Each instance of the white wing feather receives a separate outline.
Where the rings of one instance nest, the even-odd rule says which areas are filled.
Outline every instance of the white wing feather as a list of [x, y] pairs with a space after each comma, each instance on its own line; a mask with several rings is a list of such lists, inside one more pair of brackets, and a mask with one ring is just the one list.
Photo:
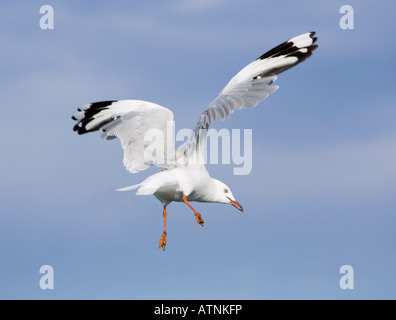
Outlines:
[[217, 118], [224, 120], [229, 117], [235, 110], [239, 110], [243, 108], [253, 108], [261, 101], [268, 97], [271, 93], [275, 92], [279, 87], [272, 84], [277, 78], [275, 75], [287, 70], [303, 61], [313, 54], [312, 52], [317, 46], [313, 44], [316, 42], [315, 33], [311, 32], [298, 36], [287, 41], [269, 51], [248, 65], [232, 78], [228, 84], [203, 112], [190, 139], [177, 150], [177, 161], [186, 165], [204, 165], [203, 152], [208, 128]]
[[168, 109], [153, 103], [137, 100], [123, 100], [121, 101], [108, 101], [90, 104], [83, 107], [72, 119], [79, 121], [73, 129], [80, 134], [99, 130], [103, 132], [101, 138], [108, 140], [116, 138], [119, 138], [124, 151], [123, 163], [127, 170], [132, 173], [137, 173], [155, 165], [163, 169], [169, 169], [170, 164], [174, 162], [174, 149], [173, 140], [168, 138], [169, 134], [173, 136], [173, 113]]

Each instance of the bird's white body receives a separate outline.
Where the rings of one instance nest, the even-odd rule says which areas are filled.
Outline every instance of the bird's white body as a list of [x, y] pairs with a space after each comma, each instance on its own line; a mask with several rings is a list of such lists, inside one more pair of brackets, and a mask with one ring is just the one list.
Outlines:
[[[231, 192], [227, 186], [218, 180], [212, 178], [204, 167], [198, 166], [194, 168], [175, 167], [176, 168], [159, 172], [149, 177], [140, 184], [125, 188], [119, 189], [117, 191], [128, 191], [138, 189], [136, 195], [153, 195], [165, 206], [172, 202], [181, 202], [184, 195], [186, 196], [188, 201], [215, 203], [229, 203], [227, 197], [234, 201], [235, 200]], [[221, 192], [216, 191], [221, 190]]]
[[[183, 194], [187, 196], [188, 201], [212, 203], [230, 203], [224, 195], [224, 190], [227, 190], [226, 195], [233, 200], [235, 200], [231, 192], [227, 186], [219, 181], [210, 177], [209, 173], [205, 170], [197, 168], [191, 170], [184, 168], [178, 168], [165, 172], [161, 172], [156, 175], [161, 178], [165, 175], [170, 175], [178, 181], [176, 184], [172, 185], [161, 186], [154, 194], [160, 201], [174, 201], [181, 202]], [[172, 195], [172, 190], [175, 190], [176, 196]], [[220, 185], [220, 193], [218, 191]]]
[[226, 86], [202, 113], [193, 133], [188, 141], [176, 150], [169, 136], [173, 134], [169, 127], [169, 123], [173, 123], [173, 113], [168, 109], [154, 103], [137, 100], [105, 101], [86, 105], [72, 118], [78, 121], [73, 130], [81, 134], [101, 130], [101, 137], [108, 140], [119, 138], [124, 151], [124, 164], [127, 170], [133, 173], [141, 172], [153, 165], [158, 166], [162, 171], [151, 176], [139, 184], [118, 190], [125, 191], [137, 189], [137, 195], [153, 195], [164, 205], [164, 232], [159, 245], [165, 250], [166, 240], [166, 206], [172, 202], [185, 202], [194, 212], [198, 223], [204, 225], [201, 217], [189, 203], [189, 201], [230, 204], [243, 212], [242, 206], [235, 199], [228, 186], [218, 180], [211, 178], [205, 167], [203, 159], [203, 153], [208, 127], [217, 119], [226, 120], [234, 111], [246, 108], [252, 108], [279, 88], [272, 83], [277, 79], [276, 75], [283, 72], [305, 60], [312, 55], [312, 51], [316, 49], [314, 31], [293, 38], [272, 49], [248, 65], [233, 77]]

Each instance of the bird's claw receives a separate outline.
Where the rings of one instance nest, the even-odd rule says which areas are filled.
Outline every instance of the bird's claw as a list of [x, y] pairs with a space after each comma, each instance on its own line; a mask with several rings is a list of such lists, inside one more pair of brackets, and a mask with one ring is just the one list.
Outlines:
[[167, 241], [167, 233], [165, 232], [163, 232], [162, 236], [159, 243], [159, 248], [160, 248], [164, 249], [162, 250], [165, 251], [165, 249]]
[[194, 216], [196, 216], [196, 220], [198, 224], [199, 224], [203, 227], [204, 226], [204, 222], [201, 215], [198, 213]]

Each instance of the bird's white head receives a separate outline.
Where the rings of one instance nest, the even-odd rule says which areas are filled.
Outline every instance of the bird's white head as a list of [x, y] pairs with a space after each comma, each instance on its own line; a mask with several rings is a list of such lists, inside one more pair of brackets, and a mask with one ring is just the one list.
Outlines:
[[222, 182], [218, 180], [214, 179], [212, 179], [214, 183], [214, 192], [213, 197], [214, 195], [214, 201], [220, 203], [229, 204], [233, 206], [239, 210], [243, 212], [243, 208], [235, 199], [229, 187]]

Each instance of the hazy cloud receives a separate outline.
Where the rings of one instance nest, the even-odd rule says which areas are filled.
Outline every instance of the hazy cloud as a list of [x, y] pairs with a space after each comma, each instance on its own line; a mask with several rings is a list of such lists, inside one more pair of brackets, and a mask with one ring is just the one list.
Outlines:
[[253, 169], [257, 179], [263, 181], [263, 196], [271, 198], [283, 198], [287, 199], [312, 197], [326, 199], [352, 197], [350, 198], [385, 196], [396, 195], [396, 134], [388, 136], [362, 141], [352, 141], [332, 146], [318, 147], [312, 150], [302, 150], [290, 152], [286, 150], [281, 150], [273, 147], [254, 149], [256, 162]]
[[181, 13], [200, 13], [208, 11], [217, 9], [222, 6], [226, 4], [229, 4], [233, 1], [227, 0], [177, 0], [179, 1], [175, 1], [173, 8], [176, 12]]

